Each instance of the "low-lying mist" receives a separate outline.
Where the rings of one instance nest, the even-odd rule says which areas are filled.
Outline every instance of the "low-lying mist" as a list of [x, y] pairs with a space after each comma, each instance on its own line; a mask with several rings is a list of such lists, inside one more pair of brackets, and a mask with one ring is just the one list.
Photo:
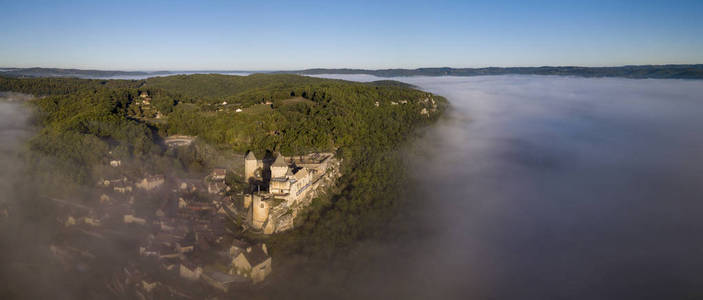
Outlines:
[[[332, 275], [323, 275], [314, 283], [351, 298], [558, 299], [666, 299], [697, 298], [703, 296], [703, 234], [703, 117], [703, 83], [699, 81], [664, 80], [594, 79], [541, 76], [492, 76], [488, 77], [395, 78], [448, 98], [453, 107], [439, 124], [425, 130], [408, 152], [412, 178], [402, 210], [384, 237], [361, 246], [348, 259], [349, 264], [330, 271], [339, 280], [338, 285], [326, 282]], [[333, 77], [366, 81], [377, 79], [370, 76]]]
[[[60, 167], [68, 165], [50, 153], [43, 153], [29, 148], [33, 140], [42, 137], [36, 135], [40, 129], [32, 122], [35, 115], [34, 106], [29, 103], [34, 97], [16, 93], [0, 93], [0, 195], [0, 299], [130, 299], [132, 285], [128, 285], [123, 275], [125, 267], [143, 262], [135, 259], [138, 255], [138, 244], [146, 235], [148, 228], [115, 226], [108, 217], [106, 223], [93, 229], [86, 226], [80, 227], [67, 221], [67, 217], [74, 219], [93, 214], [101, 217], [108, 215], [122, 223], [120, 211], [99, 211], [103, 195], [110, 201], [129, 201], [128, 197], [93, 184], [104, 177], [91, 178], [88, 184], [73, 182]], [[155, 203], [160, 204], [174, 194], [166, 187], [151, 192], [135, 191], [128, 196], [138, 199], [137, 206], [142, 207]], [[197, 183], [209, 169], [205, 171], [173, 166], [162, 170], [160, 174], [171, 180], [179, 179], [188, 180], [194, 178]], [[230, 154], [223, 159], [220, 152], [202, 145], [213, 159], [224, 166], [241, 163], [242, 157]], [[148, 167], [144, 160], [125, 158], [119, 161], [123, 165]], [[210, 296], [193, 284], [182, 288], [203, 299]], [[159, 271], [159, 265], [139, 265], [144, 271]], [[77, 162], [68, 162], [76, 171], [83, 167]], [[161, 157], [163, 161], [172, 162], [173, 157]], [[150, 162], [158, 161], [159, 157], [150, 157]]]
[[[0, 165], [3, 165], [0, 169], [0, 190], [7, 191], [12, 188], [13, 182], [17, 173], [21, 171], [21, 164], [19, 164], [17, 159], [19, 154], [23, 148], [24, 142], [30, 135], [30, 129], [28, 125], [28, 120], [30, 115], [28, 110], [21, 101], [26, 97], [23, 95], [0, 93]], [[7, 193], [0, 193], [0, 203], [7, 203], [9, 194]]]
[[0, 299], [40, 299], [44, 298], [63, 299], [71, 299], [85, 294], [87, 281], [80, 282], [86, 278], [70, 277], [54, 262], [48, 246], [57, 235], [57, 224], [53, 207], [49, 206], [46, 199], [41, 198], [40, 194], [48, 188], [38, 178], [28, 163], [28, 142], [36, 131], [31, 122], [32, 110], [26, 101], [34, 98], [29, 95], [14, 93], [0, 93], [0, 167], [0, 232]]

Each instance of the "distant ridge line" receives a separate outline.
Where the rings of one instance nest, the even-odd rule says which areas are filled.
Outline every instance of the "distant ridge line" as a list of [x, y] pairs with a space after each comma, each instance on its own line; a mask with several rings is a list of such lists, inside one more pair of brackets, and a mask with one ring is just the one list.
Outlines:
[[546, 75], [592, 77], [617, 77], [641, 79], [649, 78], [656, 79], [703, 79], [703, 64], [667, 64], [665, 65], [630, 65], [606, 67], [562, 66], [512, 67], [457, 68], [447, 67], [431, 67], [411, 69], [398, 68], [388, 69], [323, 68], [316, 68], [300, 70], [276, 71], [250, 71], [232, 70], [228, 71], [218, 70], [176, 71], [125, 71], [43, 68], [39, 67], [25, 68], [0, 67], [0, 76], [11, 77], [70, 77], [93, 78], [108, 78], [118, 76], [141, 76], [176, 75], [180, 72], [199, 73], [262, 73], [311, 75], [334, 74], [362, 74], [380, 77], [436, 76], [475, 76], [498, 75]]
[[522, 67], [496, 67], [474, 68], [453, 68], [449, 67], [404, 69], [379, 69], [375, 70], [343, 68], [335, 69], [318, 68], [295, 71], [281, 71], [281, 73], [289, 73], [307, 75], [334, 74], [360, 74], [373, 75], [379, 77], [433, 76], [474, 76], [497, 75], [548, 75], [594, 77], [652, 78], [671, 79], [703, 79], [703, 64], [669, 64], [667, 65], [633, 65], [606, 67], [558, 66]]

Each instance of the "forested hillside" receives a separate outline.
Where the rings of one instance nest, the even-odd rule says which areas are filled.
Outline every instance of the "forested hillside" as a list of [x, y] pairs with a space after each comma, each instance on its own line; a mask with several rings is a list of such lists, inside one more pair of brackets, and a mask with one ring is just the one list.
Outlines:
[[[242, 153], [250, 149], [261, 155], [266, 151], [279, 151], [287, 156], [318, 151], [335, 151], [343, 160], [343, 175], [334, 194], [315, 200], [310, 210], [300, 221], [306, 225], [277, 239], [278, 244], [289, 250], [324, 249], [323, 245], [337, 247], [362, 236], [394, 206], [396, 191], [402, 180], [402, 166], [396, 150], [411, 134], [413, 130], [435, 120], [446, 107], [446, 99], [391, 81], [360, 83], [283, 74], [259, 74], [247, 76], [205, 75], [181, 75], [140, 80], [96, 80], [61, 78], [0, 78], [0, 91], [13, 91], [33, 94], [40, 97], [30, 103], [36, 108], [36, 122], [40, 130], [30, 143], [34, 160], [50, 159], [57, 164], [57, 176], [62, 171], [74, 181], [89, 185], [97, 178], [93, 166], [106, 164], [110, 157], [139, 161], [153, 169], [164, 166], [152, 163], [167, 154], [167, 149], [160, 143], [162, 137], [177, 134], [197, 136], [201, 143]], [[207, 164], [206, 156], [201, 163]]]

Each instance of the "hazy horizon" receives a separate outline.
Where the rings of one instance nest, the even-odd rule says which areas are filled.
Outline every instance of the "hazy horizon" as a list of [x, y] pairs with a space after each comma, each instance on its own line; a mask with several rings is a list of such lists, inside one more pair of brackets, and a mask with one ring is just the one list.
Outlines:
[[0, 70], [7, 69], [29, 69], [33, 68], [52, 69], [77, 70], [86, 71], [106, 71], [129, 72], [145, 72], [149, 73], [160, 72], [205, 72], [250, 73], [259, 72], [263, 73], [270, 72], [287, 72], [308, 70], [315, 69], [330, 69], [368, 70], [372, 71], [379, 70], [402, 69], [414, 70], [417, 69], [430, 69], [449, 68], [453, 69], [490, 68], [529, 68], [552, 67], [576, 67], [599, 68], [624, 67], [637, 66], [662, 66], [699, 65], [703, 65], [703, 60], [702, 62], [663, 64], [656, 64], [602, 65], [522, 65], [500, 66], [489, 65], [483, 66], [424, 66], [409, 68], [398, 67], [380, 68], [356, 68], [340, 66], [336, 67], [308, 67], [297, 69], [228, 69], [100, 69], [88, 68], [66, 67], [42, 66], [17, 67], [15, 66], [0, 66]]

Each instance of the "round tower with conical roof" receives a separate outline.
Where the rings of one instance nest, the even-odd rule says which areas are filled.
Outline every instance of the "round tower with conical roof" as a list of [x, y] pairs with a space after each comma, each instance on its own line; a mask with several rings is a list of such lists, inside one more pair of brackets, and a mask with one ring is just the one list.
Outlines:
[[250, 152], [246, 155], [245, 160], [244, 180], [248, 183], [250, 179], [255, 177], [255, 172], [257, 168], [257, 160], [253, 152], [254, 151], [248, 151]]

